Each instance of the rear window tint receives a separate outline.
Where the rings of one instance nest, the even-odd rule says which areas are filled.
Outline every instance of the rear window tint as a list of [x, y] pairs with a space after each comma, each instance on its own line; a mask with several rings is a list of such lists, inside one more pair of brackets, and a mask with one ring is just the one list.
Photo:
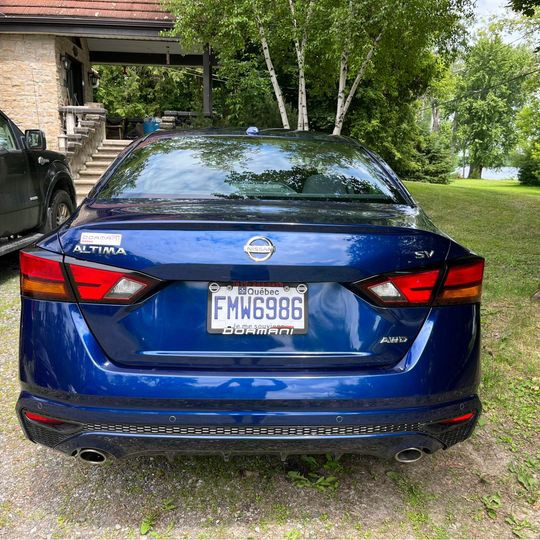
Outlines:
[[151, 140], [137, 148], [124, 159], [108, 179], [97, 195], [98, 199], [241, 199], [274, 200], [301, 199], [403, 203], [400, 193], [389, 180], [383, 169], [360, 148], [345, 143], [316, 140], [299, 140], [274, 137], [186, 136]]

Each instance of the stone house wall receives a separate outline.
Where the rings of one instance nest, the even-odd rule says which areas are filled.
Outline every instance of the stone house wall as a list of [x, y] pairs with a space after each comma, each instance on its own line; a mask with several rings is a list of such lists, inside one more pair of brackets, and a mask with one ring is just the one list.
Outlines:
[[59, 106], [69, 104], [66, 85], [66, 71], [60, 59], [61, 55], [68, 54], [82, 62], [85, 100], [92, 101], [92, 89], [88, 79], [88, 72], [90, 68], [86, 43], [82, 39], [80, 48], [69, 38], [50, 35], [10, 34], [0, 33], [0, 109], [10, 117], [22, 130], [36, 128], [43, 130], [47, 138], [48, 148], [58, 150], [58, 139], [62, 132], [61, 117], [58, 110]]

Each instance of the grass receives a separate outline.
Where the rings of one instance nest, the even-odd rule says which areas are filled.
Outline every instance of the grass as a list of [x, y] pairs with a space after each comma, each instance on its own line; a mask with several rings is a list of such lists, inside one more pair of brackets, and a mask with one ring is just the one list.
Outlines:
[[447, 186], [411, 183], [408, 187], [437, 225], [460, 242], [487, 258], [483, 307], [483, 380], [480, 393], [486, 410], [471, 440], [409, 466], [366, 457], [346, 456], [339, 461], [327, 456], [292, 458], [284, 464], [274, 457], [238, 457], [226, 462], [219, 457], [177, 458], [171, 464], [164, 458], [141, 458], [92, 468], [24, 441], [12, 411], [18, 392], [16, 365], [18, 310], [16, 257], [0, 259], [0, 414], [4, 420], [0, 430], [4, 458], [0, 464], [0, 537], [20, 537], [173, 538], [262, 538], [299, 540], [305, 538], [480, 538], [539, 537], [540, 469], [538, 407], [540, 400], [540, 304], [530, 299], [540, 285], [540, 188], [523, 188], [513, 181], [459, 180]]
[[480, 189], [486, 191], [492, 191], [492, 190], [509, 194], [538, 196], [540, 188], [533, 186], [528, 186], [520, 184], [517, 180], [495, 180], [473, 179], [454, 179], [451, 185], [455, 187], [463, 187], [476, 189]]
[[520, 440], [538, 433], [538, 406], [540, 402], [540, 349], [539, 345], [540, 325], [540, 302], [530, 299], [540, 288], [540, 188], [522, 186], [516, 181], [458, 180], [448, 186], [444, 186], [408, 183], [408, 187], [436, 224], [457, 240], [487, 258], [482, 310], [484, 337], [483, 369], [484, 373], [482, 389], [487, 418], [496, 422], [500, 429], [499, 439], [518, 451]]

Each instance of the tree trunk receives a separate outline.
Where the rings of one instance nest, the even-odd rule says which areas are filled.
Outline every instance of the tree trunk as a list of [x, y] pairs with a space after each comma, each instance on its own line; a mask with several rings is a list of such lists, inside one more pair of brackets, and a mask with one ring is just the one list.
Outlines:
[[302, 131], [309, 131], [309, 126], [307, 104], [307, 94], [305, 80], [305, 53], [307, 38], [307, 30], [311, 17], [313, 9], [313, 2], [310, 0], [302, 34], [302, 38], [300, 41], [298, 20], [296, 18], [296, 10], [293, 0], [289, 0], [289, 4], [292, 20], [295, 35], [294, 38], [295, 49], [297, 57], [299, 84], [298, 82], [298, 113], [297, 130]]
[[266, 36], [264, 27], [259, 23], [259, 32], [263, 53], [271, 80], [275, 96], [277, 101], [283, 127], [290, 130], [290, 126], [286, 109], [285, 102], [277, 77], [270, 54], [268, 43]]
[[382, 31], [374, 41], [369, 50], [361, 66], [349, 91], [349, 93], [344, 103], [341, 108], [341, 114], [336, 115], [335, 126], [333, 131], [333, 135], [340, 135], [342, 130], [345, 117], [359, 85], [363, 78], [368, 65], [379, 43], [382, 36]]
[[431, 102], [432, 117], [431, 126], [431, 132], [438, 132], [440, 128], [440, 111], [437, 103], [434, 99]]
[[471, 163], [470, 168], [468, 176], [469, 179], [481, 179], [482, 172], [483, 168], [483, 165], [476, 163]]
[[[348, 62], [349, 52], [347, 48], [344, 48], [342, 52], [340, 63], [340, 71], [338, 91], [337, 105], [336, 114], [336, 119], [341, 118], [344, 104], [345, 100], [345, 89], [348, 71]], [[340, 133], [333, 133], [338, 135]]]

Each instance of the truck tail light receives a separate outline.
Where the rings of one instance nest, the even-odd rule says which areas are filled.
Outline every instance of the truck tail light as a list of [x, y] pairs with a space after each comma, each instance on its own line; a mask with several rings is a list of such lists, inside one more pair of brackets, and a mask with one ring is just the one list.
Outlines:
[[20, 251], [20, 271], [21, 277], [20, 282], [21, 294], [27, 297], [45, 300], [73, 301], [74, 299], [68, 282], [63, 270], [62, 263], [56, 258], [59, 256], [43, 251], [39, 256], [31, 252]]
[[440, 268], [396, 273], [379, 276], [355, 283], [350, 286], [353, 291], [362, 293], [375, 303], [382, 306], [396, 307], [441, 305], [471, 303], [480, 302], [483, 275], [484, 259], [474, 257], [461, 262], [454, 262]]

